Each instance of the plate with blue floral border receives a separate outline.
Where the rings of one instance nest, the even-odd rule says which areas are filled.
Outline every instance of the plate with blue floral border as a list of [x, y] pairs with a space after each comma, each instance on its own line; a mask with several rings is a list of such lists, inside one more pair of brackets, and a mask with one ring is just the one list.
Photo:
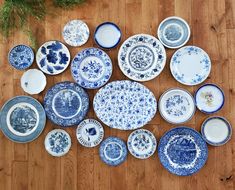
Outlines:
[[87, 93], [77, 84], [72, 82], [66, 81], [65, 82], [61, 82], [56, 84], [49, 89], [46, 94], [44, 98], [44, 106], [47, 117], [54, 123], [61, 126], [65, 127], [70, 126], [77, 125], [83, 120], [86, 115], [88, 111], [89, 105], [89, 98]]
[[39, 68], [45, 73], [51, 75], [55, 75], [63, 72], [68, 66], [70, 62], [70, 53], [68, 49], [62, 42], [56, 41], [47, 41], [49, 42], [45, 42], [38, 50], [36, 54], [36, 61]]
[[37, 138], [41, 133], [43, 130], [45, 126], [46, 120], [46, 115], [44, 109], [40, 103], [35, 99], [31, 97], [27, 96], [17, 96], [7, 101], [3, 106], [1, 110], [0, 120], [1, 122], [1, 129], [4, 135], [12, 141], [20, 143], [25, 143], [30, 142]]
[[96, 48], [88, 48], [79, 52], [74, 58], [71, 64], [71, 69], [72, 75], [74, 79], [78, 84], [84, 88], [91, 89], [95, 89], [100, 87], [107, 83], [110, 78], [112, 74], [112, 62], [109, 56], [103, 50]]
[[101, 144], [99, 150], [99, 154], [102, 161], [108, 165], [113, 166], [115, 166], [119, 165], [125, 161], [127, 157], [127, 148], [125, 142], [121, 139], [117, 137], [107, 137]]
[[188, 176], [193, 174], [199, 171], [205, 164], [207, 160], [208, 156], [208, 148], [206, 143], [202, 137], [199, 132], [191, 128], [185, 127], [178, 127], [170, 130], [163, 135], [160, 140], [158, 147], [158, 156], [163, 167], [167, 169], [170, 173], [181, 176]]
[[174, 53], [171, 59], [170, 65], [170, 69], [173, 76], [176, 80], [182, 84], [191, 86], [200, 84], [201, 83], [206, 80], [210, 73], [211, 69], [211, 61], [208, 55], [205, 51], [198, 47], [194, 46], [185, 46], [178, 50]]
[[144, 129], [139, 129], [134, 131], [129, 135], [128, 139], [127, 144], [129, 152], [135, 157], [139, 159], [146, 159], [153, 155], [156, 150], [157, 144], [156, 138], [155, 137], [153, 133], [148, 130]]
[[118, 57], [118, 61], [119, 67], [123, 73], [125, 75], [129, 78], [136, 81], [147, 81], [151, 80], [156, 77], [161, 73], [165, 66], [166, 62], [166, 53], [164, 47], [158, 39], [153, 36], [146, 34], [138, 34], [128, 38], [121, 46], [119, 50]]
[[20, 44], [22, 45], [17, 45], [13, 47], [10, 51], [8, 55], [8, 60], [11, 65], [15, 68], [19, 70], [23, 70], [29, 68], [32, 64], [34, 60], [34, 53], [31, 47], [30, 47], [26, 45]]

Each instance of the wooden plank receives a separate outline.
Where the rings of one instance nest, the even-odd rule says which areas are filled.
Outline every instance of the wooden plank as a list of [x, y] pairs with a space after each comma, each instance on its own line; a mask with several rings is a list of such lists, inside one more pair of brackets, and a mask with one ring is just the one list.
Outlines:
[[12, 179], [13, 177], [12, 184], [12, 189], [17, 190], [27, 190], [28, 188], [28, 164], [27, 162], [23, 162], [15, 161], [14, 163], [13, 161], [12, 174]]

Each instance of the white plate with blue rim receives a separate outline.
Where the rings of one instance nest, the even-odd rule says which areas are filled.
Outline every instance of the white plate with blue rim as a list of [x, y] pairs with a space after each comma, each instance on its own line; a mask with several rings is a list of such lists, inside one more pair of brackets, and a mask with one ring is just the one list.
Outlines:
[[89, 89], [95, 89], [100, 87], [107, 83], [110, 78], [112, 74], [112, 62], [110, 58], [107, 53], [106, 53], [102, 50], [98, 48], [86, 48], [79, 52], [74, 58], [71, 64], [71, 72], [74, 79], [81, 87]]
[[163, 20], [160, 24], [158, 28], [158, 33], [157, 31], [158, 38], [165, 47], [174, 49], [177, 48], [181, 47], [187, 43], [190, 37], [190, 28], [187, 22], [183, 19], [179, 17], [173, 16], [174, 17], [169, 17]]
[[173, 55], [171, 59], [170, 65], [170, 69], [173, 76], [176, 80], [182, 84], [191, 86], [200, 84], [201, 83], [206, 80], [210, 73], [211, 69], [211, 61], [207, 53], [202, 49], [198, 47], [194, 46], [185, 46], [176, 51]]

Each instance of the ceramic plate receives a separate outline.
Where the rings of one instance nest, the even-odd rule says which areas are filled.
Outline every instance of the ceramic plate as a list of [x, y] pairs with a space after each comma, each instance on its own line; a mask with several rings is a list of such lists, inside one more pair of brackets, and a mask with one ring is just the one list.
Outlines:
[[15, 142], [22, 143], [26, 143], [32, 141], [38, 137], [44, 129], [46, 121], [46, 117], [45, 112], [41, 104], [35, 99], [31, 97], [27, 96], [16, 96], [5, 103], [2, 108], [0, 117], [1, 119], [1, 129], [5, 136], [11, 140]]
[[56, 84], [49, 89], [46, 94], [44, 98], [44, 106], [46, 113], [47, 117], [53, 122], [58, 125], [66, 127], [66, 126], [70, 126], [77, 125], [83, 120], [86, 115], [88, 111], [89, 105], [89, 100], [88, 95], [78, 84], [71, 82], [67, 81], [65, 82], [61, 82]]
[[172, 129], [163, 135], [160, 140], [158, 147], [158, 154], [161, 164], [170, 172], [177, 175], [182, 176], [186, 176], [191, 175], [196, 172], [200, 170], [205, 164], [207, 160], [208, 156], [208, 150], [207, 145], [199, 133], [195, 130], [191, 128], [185, 127], [178, 127]]
[[63, 72], [68, 66], [70, 62], [70, 53], [67, 47], [62, 43], [58, 41], [49, 41], [45, 43], [38, 49], [36, 56], [36, 61], [39, 68], [45, 73], [51, 75], [55, 75]]
[[159, 100], [159, 111], [162, 117], [167, 121], [174, 124], [178, 124], [183, 123], [190, 120], [193, 116], [195, 112], [195, 105], [194, 100], [191, 94], [187, 91], [183, 89], [177, 88], [173, 88], [164, 92], [161, 96]]
[[88, 41], [89, 37], [89, 29], [86, 23], [80, 20], [71, 20], [65, 25], [63, 30], [62, 35], [66, 43], [71, 46], [80, 46], [84, 44]]
[[172, 48], [177, 48], [181, 47], [187, 43], [190, 37], [190, 28], [187, 22], [183, 19], [182, 18], [173, 16], [174, 17], [169, 17], [163, 20], [160, 24], [158, 28], [158, 37], [161, 42], [165, 47]]
[[155, 136], [149, 131], [145, 129], [139, 129], [134, 131], [129, 135], [128, 139], [127, 144], [129, 152], [135, 157], [141, 159], [146, 159], [153, 155], [156, 150], [157, 144], [157, 142]]
[[128, 38], [122, 45], [119, 50], [118, 57], [118, 63], [121, 70], [127, 77], [133, 80], [140, 81], [147, 81], [152, 79], [156, 77], [161, 73], [164, 68], [166, 61], [166, 53], [164, 48], [160, 41], [153, 36], [145, 34], [138, 34]]
[[139, 128], [143, 126], [149, 122], [154, 116], [157, 110], [157, 102], [155, 98], [153, 93], [147, 88], [143, 85], [139, 83], [126, 80], [122, 80], [120, 81], [115, 81], [108, 84], [102, 88], [98, 91], [94, 98], [93, 103], [94, 110], [98, 118], [109, 127], [118, 129], [123, 130], [131, 130]]
[[31, 47], [24, 45], [18, 45], [14, 47], [13, 47], [10, 51], [8, 55], [8, 60], [11, 65], [15, 68], [19, 70], [23, 70], [26, 69], [31, 66], [34, 60], [34, 53]]
[[230, 124], [226, 119], [222, 117], [214, 116], [215, 117], [210, 117], [206, 119], [203, 123], [201, 127], [201, 130], [202, 136], [208, 144], [215, 146], [220, 146], [225, 144], [231, 139], [232, 133], [232, 128]]
[[109, 56], [103, 51], [97, 48], [88, 48], [79, 52], [74, 58], [71, 64], [71, 69], [72, 75], [74, 79], [78, 84], [84, 88], [91, 89], [95, 89], [100, 87], [106, 83], [110, 78], [112, 74], [112, 62]]
[[53, 156], [59, 157], [65, 155], [70, 150], [71, 144], [71, 139], [69, 135], [65, 130], [59, 129], [55, 129], [51, 131], [47, 134], [47, 135], [44, 142], [45, 148], [47, 152]]
[[170, 69], [173, 76], [177, 81], [185, 85], [196, 85], [201, 83], [206, 80], [206, 79], [209, 75], [211, 70], [211, 63], [210, 59], [208, 55], [205, 51], [198, 47], [194, 46], [185, 46], [174, 53], [171, 59], [170, 65]]
[[103, 127], [97, 120], [93, 119], [87, 119], [85, 120], [84, 120], [78, 125], [76, 133], [77, 139], [80, 144], [86, 147], [94, 147], [98, 145], [103, 139], [104, 135], [104, 131]]
[[102, 161], [107, 164], [111, 166], [115, 166], [119, 165], [125, 161], [127, 157], [127, 148], [125, 142], [121, 139], [117, 137], [107, 137], [101, 144], [99, 150], [99, 154]]

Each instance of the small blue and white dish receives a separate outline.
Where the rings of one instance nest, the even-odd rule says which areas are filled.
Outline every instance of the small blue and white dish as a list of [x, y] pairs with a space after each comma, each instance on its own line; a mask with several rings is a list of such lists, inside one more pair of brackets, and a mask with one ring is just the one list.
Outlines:
[[74, 79], [78, 84], [84, 88], [91, 89], [96, 89], [102, 86], [106, 83], [107, 83], [110, 78], [112, 74], [112, 62], [109, 56], [103, 50], [96, 48], [86, 48], [79, 52], [74, 58], [71, 64], [71, 69], [72, 75]]
[[4, 135], [12, 141], [19, 143], [25, 143], [30, 142], [37, 138], [41, 133], [43, 130], [45, 126], [46, 120], [46, 115], [44, 109], [40, 103], [35, 99], [31, 97], [27, 96], [17, 96], [7, 101], [3, 106], [1, 110], [0, 120], [1, 122], [1, 127], [0, 127]]
[[97, 45], [101, 47], [102, 48], [107, 49], [111, 49], [117, 46], [121, 40], [121, 31], [119, 27], [115, 24], [111, 22], [105, 22], [101, 24], [97, 26], [97, 27], [94, 34], [94, 39]]
[[181, 47], [187, 43], [190, 37], [190, 28], [187, 22], [183, 19], [179, 17], [173, 16], [174, 17], [169, 17], [163, 20], [160, 24], [157, 32], [158, 38], [165, 47], [174, 49], [177, 48]]
[[15, 68], [19, 70], [23, 70], [29, 68], [32, 64], [34, 60], [34, 53], [31, 47], [27, 46], [28, 45], [24, 45], [20, 44], [22, 45], [17, 45], [11, 49], [8, 55], [8, 60], [11, 65]]
[[200, 134], [195, 130], [191, 128], [185, 127], [178, 127], [170, 130], [163, 135], [160, 140], [158, 147], [158, 154], [160, 161], [164, 168], [165, 168], [171, 173], [180, 176], [188, 176], [193, 174], [199, 171], [205, 164], [207, 160], [208, 156], [208, 148], [206, 143]]
[[65, 130], [59, 129], [55, 129], [51, 131], [46, 135], [44, 142], [44, 145], [47, 152], [51, 155], [57, 157], [63, 156], [63, 155], [67, 154], [71, 147], [71, 140], [70, 136]]
[[77, 84], [72, 82], [66, 81], [65, 82], [61, 82], [56, 84], [49, 89], [46, 94], [44, 98], [44, 106], [47, 117], [54, 123], [61, 126], [65, 127], [70, 126], [77, 125], [83, 120], [86, 115], [88, 111], [89, 105], [89, 98], [87, 93]]
[[45, 42], [38, 50], [36, 56], [36, 61], [39, 68], [45, 73], [51, 75], [55, 75], [63, 72], [68, 66], [70, 62], [70, 53], [68, 49], [62, 42], [56, 41], [47, 41], [49, 42]]
[[99, 150], [99, 155], [102, 161], [108, 165], [112, 166], [116, 166], [119, 165], [125, 161], [127, 157], [127, 148], [125, 142], [121, 139], [117, 137], [107, 137], [101, 144]]

